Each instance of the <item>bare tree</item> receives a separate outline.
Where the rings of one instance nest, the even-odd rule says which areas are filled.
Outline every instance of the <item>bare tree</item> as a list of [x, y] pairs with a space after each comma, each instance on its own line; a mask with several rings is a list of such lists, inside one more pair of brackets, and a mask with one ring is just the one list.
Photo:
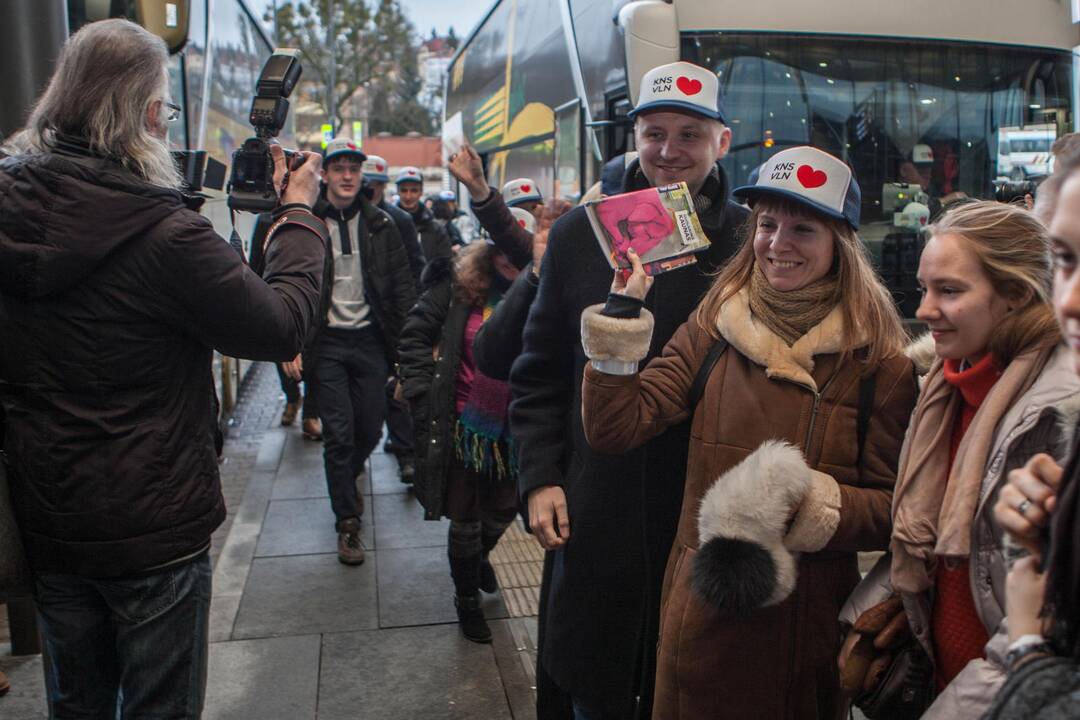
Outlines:
[[[277, 7], [278, 42], [282, 45], [302, 49], [306, 79], [317, 81], [324, 90], [316, 99], [336, 129], [343, 124], [343, 110], [358, 88], [365, 87], [373, 90], [382, 85], [393, 86], [404, 65], [415, 62], [416, 47], [413, 39], [414, 31], [398, 0], [288, 0]], [[267, 21], [274, 20], [272, 12], [267, 15]]]

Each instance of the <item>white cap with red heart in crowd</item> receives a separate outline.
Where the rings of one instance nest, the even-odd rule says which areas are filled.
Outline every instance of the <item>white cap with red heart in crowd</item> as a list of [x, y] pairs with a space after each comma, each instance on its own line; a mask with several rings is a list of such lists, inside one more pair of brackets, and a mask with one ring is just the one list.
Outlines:
[[536, 219], [533, 214], [519, 207], [511, 207], [510, 211], [518, 225], [531, 234], [536, 232]]
[[827, 152], [808, 146], [801, 146], [784, 150], [776, 154], [751, 173], [748, 184], [731, 191], [734, 197], [748, 202], [752, 206], [763, 194], [780, 197], [808, 207], [832, 218], [846, 221], [856, 231], [859, 226], [861, 203], [861, 190], [848, 165]]
[[528, 178], [520, 178], [511, 181], [505, 184], [502, 190], [502, 195], [507, 206], [513, 207], [522, 203], [532, 201], [539, 202], [543, 202], [542, 194], [534, 181]]
[[632, 118], [641, 113], [653, 110], [667, 110], [686, 111], [726, 123], [717, 74], [705, 68], [688, 62], [681, 61], [656, 67], [644, 74], [641, 81], [637, 105], [627, 114]]
[[333, 158], [344, 155], [349, 155], [354, 156], [362, 162], [368, 157], [361, 150], [359, 145], [350, 138], [345, 137], [333, 138], [328, 144], [324, 152], [324, 164], [329, 162]]
[[362, 170], [365, 180], [373, 182], [389, 182], [388, 165], [385, 159], [380, 156], [374, 155], [369, 155], [363, 165]]
[[401, 169], [398, 174], [396, 180], [396, 184], [400, 185], [407, 182], [413, 182], [422, 184], [423, 180], [422, 174], [418, 168], [413, 166], [408, 166]]

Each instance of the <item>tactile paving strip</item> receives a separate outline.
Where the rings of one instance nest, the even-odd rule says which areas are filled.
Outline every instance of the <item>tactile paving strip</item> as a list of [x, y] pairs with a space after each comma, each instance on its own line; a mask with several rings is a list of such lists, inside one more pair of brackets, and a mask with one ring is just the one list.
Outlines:
[[521, 519], [517, 518], [510, 526], [490, 555], [490, 560], [494, 568], [508, 612], [511, 617], [528, 617], [537, 615], [544, 553], [533, 537], [525, 532]]

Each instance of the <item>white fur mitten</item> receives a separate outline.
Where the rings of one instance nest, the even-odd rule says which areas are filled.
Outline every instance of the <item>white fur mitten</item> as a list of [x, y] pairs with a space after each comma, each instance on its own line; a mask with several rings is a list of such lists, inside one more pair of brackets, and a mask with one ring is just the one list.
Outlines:
[[[699, 546], [692, 573], [692, 588], [726, 615], [741, 615], [760, 607], [778, 604], [790, 595], [796, 585], [796, 562], [793, 552], [819, 550], [831, 537], [839, 523], [839, 488], [833, 479], [808, 467], [799, 449], [785, 442], [768, 441], [737, 465], [719, 477], [702, 499], [698, 514]], [[786, 523], [797, 507], [797, 511], [789, 533]]]

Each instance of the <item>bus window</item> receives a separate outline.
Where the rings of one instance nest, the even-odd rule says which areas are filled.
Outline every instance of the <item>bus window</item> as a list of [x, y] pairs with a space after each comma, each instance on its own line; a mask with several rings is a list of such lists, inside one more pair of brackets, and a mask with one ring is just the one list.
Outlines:
[[904, 228], [908, 216], [901, 213], [906, 203], [925, 200], [933, 213], [958, 196], [990, 198], [1004, 163], [1025, 176], [1039, 169], [1054, 139], [1071, 122], [1072, 58], [1067, 51], [918, 39], [735, 32], [695, 32], [682, 35], [682, 57], [712, 67], [720, 79], [733, 136], [732, 150], [723, 162], [734, 186], [747, 182], [750, 172], [780, 148], [809, 143], [846, 160], [853, 168], [863, 190], [862, 235], [875, 255], [884, 236]]
[[69, 30], [73, 33], [87, 23], [110, 18], [126, 18], [141, 25], [164, 40], [170, 53], [179, 53], [187, 43], [189, 27], [189, 2], [185, 0], [68, 0]]
[[582, 111], [580, 102], [576, 100], [556, 109], [556, 158], [555, 195], [576, 203], [582, 195], [582, 180], [580, 176], [582, 129]]
[[633, 124], [627, 115], [632, 108], [627, 96], [623, 92], [608, 101], [608, 112], [607, 117], [614, 123], [606, 128], [605, 158], [610, 159], [634, 149]]

